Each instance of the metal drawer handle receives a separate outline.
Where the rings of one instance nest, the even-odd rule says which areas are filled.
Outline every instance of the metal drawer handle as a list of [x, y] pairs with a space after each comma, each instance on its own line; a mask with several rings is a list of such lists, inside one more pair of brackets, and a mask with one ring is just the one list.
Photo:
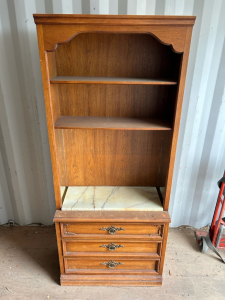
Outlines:
[[110, 234], [114, 234], [118, 231], [122, 231], [121, 230], [125, 231], [125, 229], [121, 228], [123, 227], [118, 228], [112, 225], [113, 226], [111, 226], [107, 228], [103, 227], [98, 230], [102, 230], [110, 232], [108, 233]]
[[100, 263], [106, 265], [110, 268], [114, 268], [118, 265], [122, 265], [124, 263], [118, 262], [117, 262], [110, 260], [112, 261]]
[[117, 248], [124, 247], [123, 245], [117, 245], [113, 243], [111, 243], [107, 245], [102, 244], [104, 245], [98, 246], [101, 247], [107, 248], [111, 251], [113, 251], [117, 249]]

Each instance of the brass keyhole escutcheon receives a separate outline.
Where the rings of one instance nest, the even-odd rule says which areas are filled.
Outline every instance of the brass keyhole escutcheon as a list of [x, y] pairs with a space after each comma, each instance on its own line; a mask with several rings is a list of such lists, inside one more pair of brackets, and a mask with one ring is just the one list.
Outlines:
[[116, 265], [115, 266], [114, 262], [112, 262], [108, 264], [109, 268], [114, 268]]
[[108, 248], [110, 251], [114, 251], [116, 249], [115, 245], [110, 245], [110, 247]]
[[107, 245], [102, 244], [104, 245], [98, 246], [101, 247], [107, 248], [111, 251], [114, 251], [118, 248], [125, 247], [122, 245], [117, 245], [113, 243], [111, 243]]
[[109, 233], [111, 234], [115, 234], [116, 232], [116, 228], [113, 227], [109, 229]]
[[100, 263], [106, 265], [110, 268], [114, 268], [118, 265], [124, 264], [120, 262], [116, 262], [111, 260], [112, 261]]
[[115, 234], [117, 231], [121, 231], [121, 230], [125, 231], [125, 229], [121, 228], [123, 227], [118, 228], [112, 225], [111, 226], [107, 228], [103, 227], [98, 230], [101, 230], [108, 231], [110, 235], [111, 234]]

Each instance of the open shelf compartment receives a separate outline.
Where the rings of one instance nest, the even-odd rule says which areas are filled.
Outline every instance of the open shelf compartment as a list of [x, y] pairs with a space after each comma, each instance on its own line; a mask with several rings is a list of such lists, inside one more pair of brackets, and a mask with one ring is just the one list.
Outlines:
[[61, 192], [63, 201], [62, 211], [90, 210], [103, 211], [109, 210], [116, 211], [124, 210], [131, 211], [163, 211], [163, 207], [161, 202], [160, 197], [162, 198], [160, 190], [155, 187], [147, 187], [121, 186], [72, 186], [68, 187], [61, 187]]
[[[104, 189], [114, 189], [127, 193], [131, 191], [145, 204], [138, 204], [131, 196], [128, 201], [126, 196], [117, 198], [114, 203], [120, 203], [121, 207], [112, 206], [111, 210], [163, 210], [164, 196], [160, 199], [156, 187], [166, 186], [177, 101], [177, 90], [179, 86], [179, 76], [182, 54], [176, 53], [169, 47], [159, 42], [155, 37], [148, 34], [140, 34], [128, 33], [118, 34], [96, 33], [80, 33], [66, 43], [58, 45], [55, 51], [47, 53], [49, 67], [49, 77], [51, 93], [52, 109], [60, 185], [69, 187], [65, 194], [62, 210], [70, 208], [65, 206], [72, 201], [69, 196], [73, 189], [87, 187], [105, 194]], [[142, 198], [139, 186], [143, 186], [154, 194], [153, 199]], [[105, 198], [101, 196], [96, 198], [99, 201]], [[82, 203], [83, 195], [77, 204]], [[130, 208], [125, 204], [130, 202]], [[80, 211], [85, 208], [81, 205]]]

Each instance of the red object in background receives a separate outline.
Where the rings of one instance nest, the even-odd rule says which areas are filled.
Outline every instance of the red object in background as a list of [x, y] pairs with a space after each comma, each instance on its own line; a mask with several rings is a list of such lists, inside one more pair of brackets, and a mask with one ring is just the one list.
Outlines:
[[[214, 247], [225, 249], [225, 235], [222, 235], [224, 226], [225, 226], [225, 218], [223, 218], [224, 213], [225, 209], [225, 173], [224, 171], [224, 175], [218, 183], [220, 189], [215, 209], [210, 229], [209, 234], [210, 239]], [[196, 237], [199, 243], [201, 243], [201, 238], [207, 236], [207, 232], [203, 231], [196, 231]]]
[[[225, 179], [225, 171], [224, 173], [224, 177], [218, 182], [221, 182], [220, 189], [214, 214], [210, 230], [210, 237], [212, 244], [216, 247], [220, 248], [225, 249], [225, 239], [222, 235], [222, 232], [225, 225], [224, 219], [223, 217], [225, 209]], [[218, 237], [221, 236], [222, 236], [222, 237], [218, 242]], [[218, 214], [219, 215], [219, 219], [218, 216]]]

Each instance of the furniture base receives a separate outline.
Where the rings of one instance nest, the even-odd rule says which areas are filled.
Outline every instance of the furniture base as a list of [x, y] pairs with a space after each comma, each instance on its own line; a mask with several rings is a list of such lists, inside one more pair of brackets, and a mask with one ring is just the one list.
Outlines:
[[74, 285], [81, 286], [161, 286], [162, 284], [162, 276], [160, 275], [153, 275], [145, 276], [141, 275], [137, 276], [115, 275], [114, 276], [110, 275], [102, 275], [104, 276], [96, 275], [61, 275], [60, 280], [61, 285], [64, 286], [76, 286]]

